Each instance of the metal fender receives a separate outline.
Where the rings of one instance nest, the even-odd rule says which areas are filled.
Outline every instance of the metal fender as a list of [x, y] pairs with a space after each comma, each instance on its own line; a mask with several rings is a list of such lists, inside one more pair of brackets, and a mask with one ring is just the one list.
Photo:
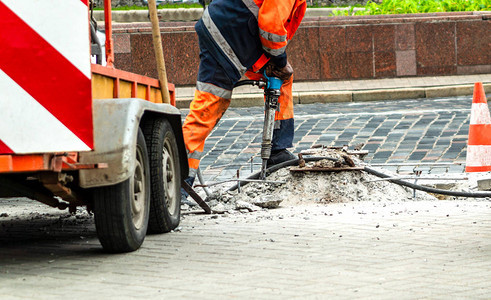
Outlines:
[[83, 188], [87, 188], [112, 185], [119, 183], [129, 178], [135, 166], [136, 140], [140, 122], [153, 118], [166, 118], [170, 123], [175, 134], [179, 150], [179, 158], [181, 169], [181, 174], [188, 174], [187, 156], [183, 140], [181, 125], [181, 115], [179, 110], [170, 104], [158, 104], [135, 98], [113, 99], [93, 100], [94, 146], [94, 150], [89, 152], [80, 152], [80, 162], [84, 164], [104, 164], [105, 168], [80, 170], [79, 177], [79, 185]]

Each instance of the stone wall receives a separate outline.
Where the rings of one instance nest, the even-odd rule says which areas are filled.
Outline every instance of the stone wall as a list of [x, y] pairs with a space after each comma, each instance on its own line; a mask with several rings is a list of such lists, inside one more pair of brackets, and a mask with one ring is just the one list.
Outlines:
[[[288, 57], [295, 70], [295, 80], [347, 80], [423, 76], [491, 73], [491, 34], [491, 14], [464, 12], [460, 13], [447, 13], [328, 18], [324, 17], [305, 19], [287, 49]], [[169, 81], [179, 85], [193, 85], [196, 79], [199, 61], [199, 50], [193, 22], [161, 22], [164, 51]], [[153, 51], [150, 24], [120, 24], [114, 26], [115, 56], [117, 68], [156, 78], [157, 74]]]
[[[341, 6], [358, 4], [362, 4], [362, 5], [366, 4], [369, 0], [307, 0], [308, 5], [310, 6], [314, 5], [319, 6]], [[144, 6], [144, 5], [142, 0], [112, 0], [112, 7], [129, 6], [137, 5], [138, 6]], [[94, 0], [97, 7], [103, 7], [104, 0]]]
[[[141, 0], [112, 0], [111, 2], [111, 6], [114, 7], [127, 6], [131, 6], [135, 5], [140, 6], [144, 6], [143, 1]], [[93, 0], [97, 8], [98, 7], [103, 7], [104, 5], [104, 0]]]

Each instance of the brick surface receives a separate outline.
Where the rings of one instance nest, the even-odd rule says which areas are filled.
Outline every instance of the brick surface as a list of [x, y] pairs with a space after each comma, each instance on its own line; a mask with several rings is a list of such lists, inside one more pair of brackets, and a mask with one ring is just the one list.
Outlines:
[[[451, 97], [446, 98], [410, 100], [393, 102], [389, 101], [382, 101], [358, 103], [318, 103], [295, 106], [295, 131], [294, 146], [290, 151], [297, 153], [316, 144], [336, 146], [364, 144], [362, 149], [370, 151], [364, 160], [369, 163], [401, 163], [410, 162], [416, 164], [420, 162], [465, 162], [467, 133], [472, 97]], [[243, 177], [259, 171], [261, 139], [263, 119], [262, 107], [229, 109], [211, 135], [207, 142], [201, 167], [206, 181], [227, 180], [235, 177], [238, 168]], [[427, 168], [424, 172], [443, 173], [448, 169], [436, 166]], [[452, 172], [463, 173], [464, 165], [456, 165], [452, 167]], [[251, 159], [255, 165], [251, 166]]]
[[[362, 298], [373, 299], [447, 299], [451, 298], [488, 299], [491, 291], [488, 279], [491, 275], [491, 204], [489, 200], [447, 201], [421, 201], [416, 199], [396, 199], [390, 202], [359, 202], [324, 204], [306, 202], [302, 205], [243, 214], [238, 212], [221, 215], [184, 214], [179, 229], [168, 234], [147, 236], [141, 249], [132, 253], [113, 255], [104, 253], [97, 239], [93, 217], [79, 213], [73, 216], [25, 199], [0, 199], [0, 293], [2, 299], [64, 299], [68, 296], [77, 299], [158, 299], [162, 298], [195, 299], [323, 299], [327, 298], [342, 299]], [[338, 146], [364, 143], [363, 149], [371, 151], [365, 159], [369, 163], [404, 162], [464, 162], [471, 97], [451, 97], [447, 98], [343, 103], [319, 103], [295, 106], [295, 134], [293, 153], [317, 144]], [[234, 178], [238, 168], [243, 177], [259, 170], [263, 107], [229, 108], [207, 141], [201, 167], [207, 182]], [[449, 172], [463, 174], [463, 165], [421, 168], [424, 172], [437, 173]], [[401, 172], [414, 172], [415, 166], [395, 168]], [[399, 83], [383, 81], [386, 85]], [[306, 89], [316, 86], [305, 84]], [[424, 83], [413, 78], [414, 83]]]
[[[410, 298], [487, 298], [491, 290], [488, 281], [491, 271], [490, 232], [491, 208], [488, 201], [431, 201], [401, 202], [396, 201], [383, 203], [364, 202], [288, 207], [248, 214], [239, 213], [220, 216], [184, 215], [180, 230], [169, 234], [148, 236], [142, 248], [136, 252], [119, 255], [102, 253], [96, 238], [92, 219], [76, 221], [60, 212], [49, 212], [52, 218], [40, 218], [37, 228], [30, 227], [28, 218], [19, 217], [14, 225], [24, 227], [23, 235], [32, 236], [20, 244], [14, 243], [4, 235], [9, 231], [2, 225], [0, 239], [0, 290], [3, 299], [54, 299], [70, 297], [77, 299], [124, 298], [160, 298], [201, 299], [234, 298], [244, 299], [325, 298], [366, 298], [387, 299], [395, 297]], [[77, 226], [83, 233], [67, 232], [64, 225]], [[31, 206], [24, 200], [19, 200], [17, 208], [21, 211]], [[43, 238], [37, 239], [31, 237], [40, 234]], [[50, 231], [39, 230], [48, 226]], [[8, 228], [11, 223], [2, 221]]]

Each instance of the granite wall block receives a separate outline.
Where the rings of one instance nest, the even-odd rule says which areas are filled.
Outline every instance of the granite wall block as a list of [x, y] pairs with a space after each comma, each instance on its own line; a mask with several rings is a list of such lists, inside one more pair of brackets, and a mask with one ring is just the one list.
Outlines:
[[414, 24], [399, 24], [395, 25], [395, 44], [396, 50], [413, 50], [415, 49], [415, 45]]
[[470, 65], [481, 65], [490, 64], [491, 60], [491, 20], [480, 20], [482, 21], [468, 22], [463, 22], [457, 23], [457, 46], [458, 64], [459, 66]]
[[396, 75], [397, 77], [408, 76], [413, 76], [417, 74], [416, 65], [416, 51], [414, 50], [399, 50], [401, 51], [396, 51]]
[[347, 68], [348, 72], [348, 78], [358, 79], [367, 78], [374, 78], [373, 57], [373, 52], [347, 52], [347, 60], [348, 64]]
[[298, 29], [294, 38], [288, 45], [287, 56], [288, 54], [288, 59], [295, 71], [295, 78], [300, 78], [308, 80], [315, 80], [320, 78], [321, 74], [319, 56], [319, 27], [304, 27]]
[[396, 57], [394, 51], [378, 51], [380, 52], [375, 52], [374, 56], [375, 72], [375, 77], [378, 78], [396, 77]]
[[430, 23], [423, 22], [415, 24], [415, 42], [417, 66], [417, 75], [451, 75], [456, 74], [456, 51], [455, 22], [438, 22]]
[[347, 78], [347, 68], [348, 64], [346, 50], [346, 28], [343, 26], [334, 26], [332, 27], [319, 27], [319, 45], [320, 79], [324, 80], [335, 79]]
[[[464, 12], [460, 13], [447, 13], [327, 18], [320, 17], [304, 20], [287, 49], [288, 57], [295, 71], [295, 80], [329, 80], [396, 77], [487, 73], [491, 73], [491, 22], [477, 13]], [[169, 81], [179, 85], [195, 85], [199, 63], [199, 49], [193, 23], [161, 23], [164, 53]], [[115, 66], [124, 70], [156, 78], [157, 74], [150, 28], [148, 23], [115, 25]]]

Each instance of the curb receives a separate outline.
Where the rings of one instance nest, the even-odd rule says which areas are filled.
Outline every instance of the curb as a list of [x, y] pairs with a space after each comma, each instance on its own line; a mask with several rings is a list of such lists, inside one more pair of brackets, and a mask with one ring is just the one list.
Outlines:
[[[293, 92], [293, 104], [333, 103], [345, 102], [383, 101], [390, 100], [423, 99], [460, 96], [469, 96], [473, 94], [474, 84], [465, 84], [463, 85], [442, 86], [434, 87], [423, 87], [388, 89], [376, 89], [353, 91], [335, 91], [331, 92], [323, 91], [306, 92], [308, 91]], [[251, 107], [260, 106], [264, 105], [262, 93], [255, 93], [253, 94], [237, 94], [233, 95], [230, 107]], [[176, 97], [176, 107], [182, 109], [188, 109], [193, 97]], [[491, 83], [482, 83], [488, 98], [491, 101]]]
[[[184, 21], [182, 22], [196, 21], [200, 18], [203, 12], [203, 8], [179, 8], [175, 9], [158, 9], [157, 12], [160, 21], [164, 22], [171, 21]], [[131, 23], [150, 22], [148, 15], [148, 10], [134, 10], [124, 11], [112, 10], [112, 21], [119, 23]], [[94, 18], [98, 21], [104, 21], [104, 11], [94, 11]]]

